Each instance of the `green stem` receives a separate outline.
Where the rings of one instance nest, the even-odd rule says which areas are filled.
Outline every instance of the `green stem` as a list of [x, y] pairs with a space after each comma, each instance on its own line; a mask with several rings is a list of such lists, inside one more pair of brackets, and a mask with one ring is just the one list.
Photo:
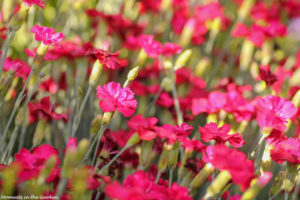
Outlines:
[[149, 116], [150, 113], [152, 108], [155, 104], [161, 93], [163, 89], [160, 87], [158, 92], [156, 94], [154, 98], [151, 102], [147, 110], [146, 115], [147, 116]]
[[172, 183], [173, 175], [174, 169], [171, 169], [169, 172], [169, 187], [171, 187]]
[[158, 171], [155, 181], [156, 185], [157, 184], [160, 178], [162, 172], [160, 171]]
[[177, 124], [180, 125], [183, 123], [183, 116], [181, 111], [179, 102], [176, 90], [176, 87], [174, 81], [172, 81], [172, 93], [174, 101], [175, 111], [176, 109], [177, 120]]
[[4, 68], [4, 63], [6, 59], [7, 54], [10, 42], [11, 42], [14, 37], [15, 33], [16, 33], [16, 29], [14, 29], [10, 27], [9, 26], [9, 30], [5, 41], [3, 47], [4, 45], [4, 50], [1, 56], [0, 65], [0, 77], [2, 76], [3, 66]]
[[93, 167], [96, 163], [97, 154], [101, 140], [106, 129], [106, 126], [101, 126], [101, 127], [98, 133], [97, 132], [97, 136], [96, 141], [97, 141], [96, 148], [93, 155], [92, 162]]
[[82, 115], [82, 113], [89, 97], [92, 90], [92, 86], [89, 86], [84, 98], [79, 110], [79, 112], [75, 115], [75, 119], [73, 120], [72, 129], [72, 137], [74, 137], [79, 125], [79, 122]]
[[56, 197], [57, 195], [59, 200], [62, 195], [64, 191], [65, 187], [67, 183], [67, 178], [62, 178], [59, 183], [58, 186], [57, 192], [56, 195]]
[[119, 158], [119, 157], [123, 152], [129, 148], [129, 146], [124, 146], [119, 152], [118, 154], [114, 156], [112, 160], [110, 160], [110, 162], [101, 168], [100, 173], [99, 171], [100, 174], [104, 172], [103, 171], [110, 167], [111, 164], [118, 158]]

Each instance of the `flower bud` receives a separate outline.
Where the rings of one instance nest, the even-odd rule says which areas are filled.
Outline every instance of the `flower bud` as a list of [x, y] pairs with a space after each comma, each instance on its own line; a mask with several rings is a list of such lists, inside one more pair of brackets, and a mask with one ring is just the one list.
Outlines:
[[191, 185], [192, 189], [193, 189], [197, 188], [201, 186], [203, 182], [205, 182], [208, 177], [210, 176], [213, 171], [214, 167], [211, 164], [207, 163], [196, 176], [191, 183]]
[[262, 175], [262, 176], [257, 179], [254, 179], [251, 184], [250, 188], [249, 188], [244, 192], [242, 197], [241, 200], [255, 199], [255, 198], [257, 195], [264, 187], [269, 182], [272, 177], [272, 173], [271, 172], [267, 172], [263, 174]]
[[230, 173], [226, 170], [224, 170], [220, 172], [213, 182], [212, 182], [208, 188], [204, 198], [206, 200], [211, 199], [221, 193], [223, 189], [229, 181], [230, 181], [231, 177]]
[[195, 19], [190, 19], [185, 25], [182, 32], [180, 36], [179, 43], [182, 47], [184, 47], [188, 46], [191, 40], [195, 27], [195, 23], [196, 23]]
[[90, 73], [89, 81], [89, 85], [93, 86], [94, 87], [97, 83], [100, 77], [103, 67], [103, 65], [99, 62], [98, 58], [93, 65], [91, 75]]
[[141, 152], [139, 158], [139, 162], [141, 166], [146, 167], [148, 166], [151, 160], [151, 156], [153, 148], [153, 140], [149, 140], [151, 141], [143, 141], [141, 147]]
[[270, 155], [270, 152], [273, 147], [271, 146], [273, 145], [266, 144], [264, 152], [262, 158], [261, 163], [260, 170], [262, 174], [270, 170], [272, 161], [272, 159]]
[[163, 89], [167, 91], [168, 92], [172, 91], [172, 81], [169, 77], [165, 77], [162, 81], [161, 85]]
[[255, 2], [255, 0], [244, 0], [238, 11], [238, 17], [239, 21], [244, 21], [245, 19], [246, 18], [247, 18]]
[[186, 65], [191, 56], [192, 52], [192, 50], [190, 49], [188, 49], [186, 50], [180, 54], [175, 63], [174, 70], [175, 71], [181, 68]]
[[37, 180], [39, 185], [44, 183], [47, 178], [50, 174], [53, 169], [54, 169], [55, 165], [57, 162], [57, 157], [53, 155], [46, 161], [46, 162], [43, 167], [43, 169], [42, 169], [38, 178], [38, 180]]
[[21, 167], [18, 165], [12, 165], [8, 168], [4, 168], [6, 169], [1, 170], [1, 195], [5, 195], [9, 196], [12, 195], [15, 190], [15, 188], [18, 176], [18, 172], [20, 171]]
[[240, 57], [240, 69], [243, 71], [247, 70], [247, 69], [251, 62], [253, 56], [254, 50], [254, 45], [251, 41], [247, 40], [245, 40], [242, 46]]
[[89, 141], [86, 139], [82, 139], [78, 145], [77, 152], [77, 157], [76, 155], [78, 163], [81, 162], [81, 161], [86, 153], [89, 147]]
[[287, 163], [286, 172], [286, 176], [283, 180], [283, 183], [281, 189], [282, 189], [287, 192], [291, 192], [294, 186], [296, 181], [297, 169], [297, 165], [293, 164]]
[[210, 68], [211, 64], [211, 62], [209, 58], [207, 57], [205, 57], [201, 59], [198, 63], [196, 67], [195, 74], [198, 76], [202, 76], [205, 71], [209, 68]]
[[162, 153], [160, 157], [160, 159], [158, 165], [158, 170], [159, 172], [163, 172], [166, 168], [168, 164], [170, 156], [170, 153], [173, 147], [172, 145], [165, 143], [164, 144], [164, 145]]
[[129, 81], [133, 81], [138, 75], [139, 71], [139, 66], [136, 66], [136, 67], [130, 70], [127, 76], [127, 78]]
[[108, 125], [110, 122], [113, 116], [114, 112], [106, 112], [102, 117], [101, 121], [101, 125]]
[[140, 138], [138, 134], [136, 133], [134, 133], [129, 139], [127, 142], [126, 146], [130, 147], [135, 145], [140, 142], [141, 139]]
[[175, 142], [172, 149], [170, 153], [170, 156], [168, 164], [169, 169], [173, 170], [174, 169], [175, 169], [178, 159], [179, 149], [179, 142]]

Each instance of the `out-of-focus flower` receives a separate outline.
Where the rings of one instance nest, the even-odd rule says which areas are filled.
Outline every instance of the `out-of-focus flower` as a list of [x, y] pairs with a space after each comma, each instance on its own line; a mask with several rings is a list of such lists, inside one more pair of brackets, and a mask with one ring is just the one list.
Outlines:
[[297, 110], [293, 103], [281, 97], [270, 95], [264, 98], [260, 98], [257, 102], [257, 114], [256, 119], [258, 123], [262, 130], [265, 128], [270, 128], [277, 129], [283, 132], [286, 128], [287, 119], [291, 118], [296, 114]]
[[63, 33], [60, 32], [56, 33], [54, 29], [54, 28], [45, 27], [45, 26], [34, 25], [31, 30], [31, 32], [35, 34], [35, 39], [36, 41], [40, 41], [45, 45], [49, 45], [60, 46], [59, 42], [60, 43], [63, 39], [64, 37]]
[[42, 8], [45, 8], [45, 4], [44, 0], [23, 0], [23, 3], [30, 7], [30, 6], [35, 5], [36, 5]]
[[58, 120], [63, 119], [66, 123], [68, 119], [68, 118], [67, 114], [60, 114], [55, 112], [55, 107], [56, 106], [52, 105], [51, 106], [50, 97], [48, 96], [41, 99], [41, 102], [32, 103], [28, 103], [29, 113], [30, 115], [29, 122], [32, 123], [40, 119], [41, 118], [47, 121]]
[[155, 184], [154, 180], [151, 177], [148, 173], [142, 171], [138, 171], [131, 175], [129, 175], [124, 181], [122, 186], [116, 181], [110, 184], [105, 187], [105, 192], [108, 196], [110, 198], [118, 200], [128, 200], [137, 199], [149, 200], [153, 199], [168, 200], [191, 200], [191, 197], [189, 197], [188, 189], [182, 186], [178, 186], [175, 182], [171, 187], [166, 187], [162, 185]]
[[227, 170], [230, 172], [233, 182], [237, 184], [241, 185], [243, 190], [249, 187], [251, 180], [255, 177], [254, 170], [254, 165], [252, 161], [248, 160], [245, 154], [235, 149], [229, 149], [227, 146], [223, 145], [218, 145], [214, 146], [208, 146], [203, 156], [203, 158], [204, 162], [212, 164], [214, 167], [220, 170]]
[[277, 81], [277, 76], [271, 72], [270, 68], [271, 67], [267, 65], [265, 66], [260, 66], [259, 70], [260, 74], [259, 75], [261, 80], [264, 80], [266, 82], [267, 86], [270, 86]]
[[165, 56], [171, 56], [175, 54], [179, 54], [182, 50], [182, 47], [179, 45], [175, 43], [166, 43], [163, 45], [162, 54]]
[[119, 51], [115, 53], [111, 53], [107, 51], [100, 49], [91, 49], [86, 52], [86, 55], [95, 57], [94, 58], [94, 59], [98, 59], [100, 63], [102, 63], [103, 64], [105, 68], [110, 69], [118, 69], [120, 66], [120, 64], [118, 60], [119, 52]]
[[42, 90], [50, 92], [51, 94], [55, 94], [58, 88], [58, 87], [53, 78], [52, 77], [46, 80], [41, 83], [40, 82], [40, 87]]
[[216, 91], [212, 91], [208, 96], [208, 98], [194, 98], [192, 101], [192, 111], [194, 115], [195, 115], [206, 112], [207, 113], [214, 113], [219, 111], [224, 108], [224, 107], [226, 103], [226, 94]]
[[130, 128], [137, 132], [142, 140], [154, 140], [157, 135], [157, 133], [155, 131], [155, 125], [158, 121], [158, 119], [154, 117], [152, 117], [145, 119], [142, 115], [138, 114], [140, 115], [136, 115], [130, 119], [127, 123]]
[[170, 144], [172, 144], [177, 140], [185, 139], [187, 136], [191, 134], [193, 127], [185, 123], [183, 123], [179, 126], [180, 125], [174, 125], [166, 124], [160, 127], [155, 127], [155, 129], [159, 137], [167, 139]]
[[163, 51], [161, 43], [155, 40], [154, 39], [153, 35], [141, 35], [140, 37], [139, 35], [138, 42], [139, 46], [143, 48], [149, 57], [154, 58], [158, 57], [162, 52]]
[[15, 75], [24, 79], [26, 79], [28, 76], [31, 70], [31, 69], [28, 64], [23, 61], [19, 59], [16, 59], [14, 60], [10, 58], [7, 58], [4, 63], [3, 69], [6, 71], [8, 71], [10, 70], [16, 73]]
[[128, 117], [132, 115], [135, 111], [137, 104], [136, 98], [135, 100], [134, 97], [134, 93], [128, 88], [127, 87], [123, 88], [121, 87], [120, 83], [110, 82], [102, 86], [98, 86], [97, 89], [97, 97], [100, 101], [99, 100], [99, 105], [103, 112], [110, 112], [118, 110], [121, 113], [126, 117]]
[[289, 163], [294, 164], [300, 164], [300, 138], [289, 138], [285, 140], [284, 140], [281, 142], [274, 145], [274, 149], [272, 150], [271, 151], [271, 156], [273, 160], [279, 163], [282, 163], [286, 161]]
[[60, 162], [58, 155], [58, 151], [54, 148], [48, 144], [44, 144], [29, 151], [27, 149], [23, 148], [16, 154], [15, 155], [15, 161], [11, 164], [20, 164], [21, 168], [21, 172], [19, 174], [19, 181], [24, 181], [29, 180], [38, 176], [41, 170], [46, 162], [51, 156], [55, 156], [56, 158], [56, 167], [54, 168], [49, 176], [46, 181], [48, 182], [52, 182], [55, 178], [58, 178], [59, 174], [59, 170], [58, 166]]
[[230, 125], [226, 124], [219, 128], [218, 129], [218, 125], [215, 123], [208, 123], [210, 124], [206, 124], [203, 128], [199, 126], [199, 131], [201, 135], [201, 139], [205, 142], [208, 142], [212, 140], [215, 140], [217, 144], [223, 144], [227, 141], [234, 147], [238, 148], [243, 146], [245, 143], [242, 136], [238, 133], [232, 134], [228, 134], [230, 131]]

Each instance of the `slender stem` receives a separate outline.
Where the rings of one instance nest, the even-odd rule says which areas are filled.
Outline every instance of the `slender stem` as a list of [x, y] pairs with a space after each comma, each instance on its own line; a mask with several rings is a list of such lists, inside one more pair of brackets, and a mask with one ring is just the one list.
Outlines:
[[72, 130], [72, 137], [74, 137], [79, 125], [79, 122], [82, 115], [82, 113], [89, 97], [92, 90], [92, 86], [89, 85], [89, 86], [84, 98], [79, 110], [79, 111], [76, 115], [74, 121], [73, 119]]
[[7, 36], [7, 37], [3, 46], [4, 46], [4, 51], [1, 57], [0, 64], [0, 77], [2, 76], [3, 66], [4, 68], [4, 63], [6, 59], [7, 54], [10, 42], [11, 42], [14, 37], [16, 30], [17, 29], [14, 29], [10, 27], [9, 26], [9, 30]]
[[101, 127], [97, 135], [96, 142], [97, 140], [96, 148], [93, 155], [92, 162], [93, 167], [96, 163], [96, 160], [99, 147], [101, 140], [106, 129], [106, 126], [101, 126]]
[[285, 191], [284, 198], [284, 200], [288, 200], [289, 198], [289, 192]]
[[15, 103], [13, 110], [7, 123], [3, 134], [0, 141], [0, 146], [3, 147], [3, 142], [4, 142], [10, 126], [17, 110], [22, 101], [23, 97], [24, 94], [30, 79], [34, 73], [34, 69], [31, 69], [30, 74], [29, 74], [27, 79], [25, 83], [23, 88], [19, 94]]
[[8, 161], [11, 155], [15, 142], [16, 137], [19, 129], [20, 128], [17, 124], [14, 129], [10, 140], [7, 148], [7, 152], [8, 152], [6, 156], [5, 155], [5, 153], [1, 161], [2, 162], [4, 162], [6, 157], [6, 161], [7, 161], [6, 163], [8, 164]]
[[67, 178], [62, 178], [59, 183], [58, 186], [57, 192], [56, 195], [56, 197], [57, 195], [59, 200], [62, 195], [64, 191], [65, 187], [67, 183]]
[[155, 181], [156, 185], [157, 184], [160, 178], [162, 172], [160, 171], [158, 171]]
[[169, 187], [171, 187], [172, 183], [173, 175], [174, 169], [171, 169], [169, 172]]
[[172, 82], [172, 93], [174, 101], [175, 111], [176, 109], [177, 120], [177, 124], [180, 125], [183, 123], [183, 116], [181, 111], [180, 106], [178, 99], [177, 93], [176, 91], [176, 87], [174, 82]]
[[160, 87], [158, 92], [156, 94], [154, 98], [151, 102], [148, 108], [146, 113], [146, 117], [149, 115], [152, 108], [155, 104], [160, 95], [162, 91], [162, 88]]
[[256, 145], [254, 149], [252, 150], [250, 154], [249, 153], [250, 158], [253, 158], [256, 151], [258, 147], [259, 146], [263, 143], [264, 139], [264, 138], [262, 135], [259, 141]]
[[281, 191], [281, 189], [279, 189], [273, 196], [269, 197], [269, 200], [271, 200], [275, 198]]
[[119, 152], [118, 154], [114, 156], [112, 160], [110, 160], [110, 162], [101, 168], [100, 173], [101, 174], [105, 169], [109, 168], [112, 163], [118, 158], [119, 158], [119, 157], [123, 152], [129, 148], [129, 146], [124, 146]]

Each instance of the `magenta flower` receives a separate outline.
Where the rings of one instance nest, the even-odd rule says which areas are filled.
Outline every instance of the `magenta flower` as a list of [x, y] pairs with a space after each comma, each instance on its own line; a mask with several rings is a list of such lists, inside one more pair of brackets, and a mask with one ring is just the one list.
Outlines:
[[182, 49], [183, 48], [179, 45], [175, 43], [165, 43], [162, 50], [162, 54], [165, 56], [172, 56], [172, 55], [181, 53]]
[[207, 146], [206, 151], [203, 156], [203, 161], [211, 164], [216, 168], [220, 170], [228, 170], [230, 173], [232, 177], [233, 183], [241, 185], [243, 190], [249, 187], [251, 181], [255, 176], [254, 169], [254, 165], [252, 161], [247, 159], [246, 155], [242, 152], [239, 151], [235, 149], [229, 149], [227, 146], [223, 145], [218, 145], [214, 146]]
[[109, 52], [101, 49], [91, 49], [86, 52], [86, 55], [91, 56], [95, 59], [96, 59], [100, 60], [98, 61], [103, 64], [105, 68], [110, 69], [116, 69], [120, 68], [120, 64], [118, 59], [119, 53], [119, 51], [118, 51], [114, 53]]
[[157, 134], [155, 130], [155, 125], [158, 121], [158, 119], [154, 117], [152, 117], [145, 119], [142, 115], [138, 114], [140, 115], [136, 115], [130, 119], [127, 123], [130, 128], [137, 132], [142, 140], [151, 140], [156, 138]]
[[257, 103], [257, 114], [256, 119], [258, 123], [262, 130], [265, 128], [270, 128], [277, 129], [281, 131], [282, 131], [286, 130], [286, 126], [287, 120], [291, 118], [296, 114], [297, 110], [293, 103], [281, 97], [271, 95], [267, 96], [267, 97], [259, 99]]
[[97, 88], [97, 97], [100, 101], [99, 100], [99, 105], [103, 112], [110, 112], [118, 110], [121, 113], [126, 117], [133, 115], [137, 106], [137, 102], [134, 98], [134, 94], [128, 87], [122, 88], [119, 83], [112, 82], [108, 82], [110, 83], [104, 85], [103, 87], [99, 86]]
[[45, 8], [45, 4], [44, 0], [23, 0], [23, 3], [30, 7], [30, 6], [35, 5], [36, 5], [42, 8]]
[[219, 128], [218, 129], [218, 125], [215, 123], [208, 123], [210, 124], [206, 124], [203, 128], [199, 126], [199, 131], [201, 134], [201, 138], [204, 142], [208, 142], [212, 140], [214, 140], [219, 144], [223, 144], [227, 141], [234, 147], [238, 148], [244, 146], [242, 145], [246, 143], [245, 142], [242, 137], [239, 133], [232, 134], [228, 134], [230, 130], [230, 125], [226, 124]]
[[52, 28], [45, 27], [43, 26], [36, 25], [32, 27], [31, 32], [35, 34], [35, 39], [36, 41], [40, 41], [45, 45], [49, 45], [60, 46], [59, 44], [62, 40], [64, 37], [63, 33], [60, 32], [56, 33], [55, 34], [55, 30]]
[[286, 161], [292, 164], [300, 164], [300, 138], [290, 138], [288, 139], [283, 141], [279, 143], [274, 145], [274, 149], [271, 152], [271, 156], [273, 160], [279, 163], [284, 163], [282, 162]]
[[139, 44], [139, 46], [143, 48], [148, 56], [152, 58], [155, 58], [159, 56], [162, 52], [163, 51], [161, 43], [155, 40], [154, 39], [153, 35], [141, 35], [138, 40]]
[[21, 170], [19, 174], [19, 181], [24, 181], [29, 180], [35, 177], [36, 178], [39, 174], [47, 160], [52, 156], [56, 156], [56, 166], [51, 172], [51, 173], [47, 179], [47, 182], [51, 182], [56, 178], [57, 178], [59, 174], [58, 173], [59, 171], [58, 166], [60, 162], [58, 155], [58, 151], [54, 148], [48, 144], [44, 144], [29, 151], [27, 149], [23, 148], [16, 154], [15, 155], [15, 159], [14, 164], [18, 164], [21, 166]]

